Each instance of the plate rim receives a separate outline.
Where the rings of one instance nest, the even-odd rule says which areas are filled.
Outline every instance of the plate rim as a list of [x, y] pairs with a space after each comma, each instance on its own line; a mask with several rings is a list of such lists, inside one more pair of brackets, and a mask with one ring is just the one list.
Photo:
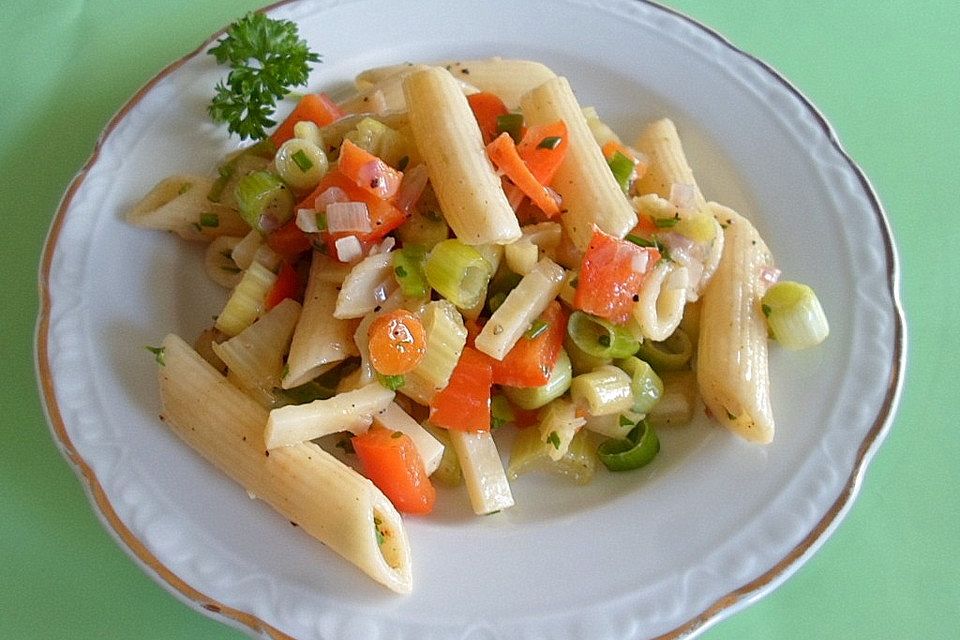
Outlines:
[[[856, 177], [873, 213], [882, 237], [886, 270], [886, 287], [892, 306], [894, 340], [890, 373], [883, 400], [855, 455], [852, 468], [839, 494], [813, 528], [778, 562], [755, 578], [721, 596], [703, 610], [658, 638], [674, 639], [694, 636], [765, 596], [791, 576], [824, 544], [852, 507], [870, 462], [891, 429], [901, 397], [906, 363], [907, 327], [900, 293], [901, 283], [900, 262], [888, 216], [870, 180], [844, 147], [835, 129], [818, 107], [794, 84], [770, 64], [736, 45], [719, 31], [676, 9], [652, 0], [628, 0], [652, 7], [692, 26], [734, 53], [756, 65], [797, 99], [827, 136], [829, 143]], [[280, 640], [296, 639], [251, 613], [219, 602], [188, 583], [157, 558], [119, 517], [95, 473], [77, 449], [69, 435], [58, 401], [50, 363], [49, 340], [52, 303], [49, 280], [59, 238], [74, 198], [90, 170], [98, 161], [106, 141], [126, 116], [157, 85], [189, 61], [202, 53], [226, 32], [227, 24], [192, 50], [165, 66], [138, 89], [107, 122], [96, 139], [92, 152], [69, 183], [57, 207], [44, 241], [38, 271], [39, 307], [34, 337], [34, 366], [45, 417], [60, 452], [77, 475], [102, 525], [128, 555], [148, 571], [148, 575], [184, 603], [207, 616], [234, 627]], [[302, 0], [280, 0], [255, 10], [264, 13]]]

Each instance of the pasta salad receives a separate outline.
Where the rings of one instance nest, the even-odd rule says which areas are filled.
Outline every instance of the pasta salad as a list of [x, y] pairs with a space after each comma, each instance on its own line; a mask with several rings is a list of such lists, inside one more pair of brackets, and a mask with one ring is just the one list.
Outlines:
[[[213, 325], [190, 343], [171, 334], [156, 348], [164, 421], [184, 440], [249, 491], [384, 585], [402, 594], [412, 588], [410, 550], [400, 513], [424, 515], [432, 511], [438, 486], [464, 484], [474, 513], [491, 514], [514, 506], [511, 483], [530, 472], [552, 473], [567, 481], [586, 484], [598, 473], [631, 471], [654, 460], [660, 448], [657, 430], [683, 427], [703, 405], [711, 418], [747, 440], [768, 444], [775, 434], [766, 363], [769, 335], [789, 349], [816, 345], [829, 333], [824, 313], [810, 287], [780, 280], [770, 252], [748, 219], [702, 195], [671, 120], [652, 121], [632, 144], [625, 143], [592, 108], [581, 106], [567, 80], [539, 62], [493, 58], [428, 65], [403, 64], [367, 70], [356, 77], [356, 95], [338, 102], [325, 93], [308, 93], [270, 135], [223, 160], [214, 177], [173, 176], [163, 180], [127, 214], [131, 223], [207, 243], [206, 271], [228, 294]], [[512, 448], [506, 453], [497, 435], [512, 430]]]

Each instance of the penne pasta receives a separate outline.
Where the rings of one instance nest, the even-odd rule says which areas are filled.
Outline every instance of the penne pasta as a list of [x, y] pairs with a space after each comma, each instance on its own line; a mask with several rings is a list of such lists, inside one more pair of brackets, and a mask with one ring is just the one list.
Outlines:
[[508, 480], [495, 443], [489, 431], [469, 431], [447, 430], [457, 455], [473, 510], [478, 515], [484, 515], [503, 510], [514, 505], [514, 501]]
[[127, 221], [141, 227], [175, 232], [186, 240], [210, 240], [219, 236], [242, 236], [249, 228], [234, 209], [209, 201], [207, 197], [214, 182], [204, 177], [190, 176], [171, 176], [161, 181], [143, 198], [129, 210], [126, 216]]
[[774, 434], [774, 420], [771, 409], [767, 357], [767, 326], [761, 310], [762, 270], [772, 266], [772, 258], [765, 244], [749, 221], [726, 207], [710, 202], [708, 208], [724, 227], [724, 246], [719, 265], [702, 298], [697, 375], [701, 395], [711, 415], [723, 425], [751, 442], [770, 443]]
[[178, 337], [172, 335], [163, 340], [164, 365], [159, 368], [160, 391], [163, 404], [162, 418], [178, 436], [252, 495], [266, 502], [288, 520], [355, 565], [376, 581], [399, 593], [409, 593], [412, 588], [410, 548], [401, 518], [391, 503], [371, 482], [312, 443], [294, 445], [266, 454], [262, 438], [267, 411], [228, 382]]
[[228, 289], [234, 288], [240, 281], [242, 277], [242, 268], [238, 266], [232, 257], [233, 250], [242, 239], [231, 236], [222, 236], [215, 239], [207, 246], [204, 263], [206, 273], [214, 282]]
[[280, 386], [285, 357], [302, 305], [288, 297], [251, 325], [235, 336], [224, 342], [211, 344], [212, 350], [228, 368], [229, 378], [264, 407], [269, 408], [275, 403], [274, 389]]
[[475, 343], [478, 350], [501, 361], [531, 324], [557, 295], [564, 280], [564, 270], [547, 258], [543, 258], [535, 266], [507, 296], [503, 303], [494, 312], [477, 337]]
[[496, 94], [501, 98], [508, 109], [518, 108], [522, 95], [557, 75], [545, 65], [535, 61], [519, 59], [507, 59], [499, 57], [447, 62], [437, 64], [450, 72], [453, 77], [474, 86], [477, 90]]
[[645, 277], [640, 288], [639, 299], [633, 306], [633, 316], [638, 324], [640, 332], [644, 338], [655, 341], [662, 341], [669, 337], [680, 323], [687, 300], [687, 292], [689, 281], [687, 268], [671, 261], [659, 261]]
[[336, 305], [332, 317], [339, 319], [361, 318], [381, 305], [398, 286], [393, 274], [392, 255], [389, 251], [370, 255], [355, 265], [343, 282], [337, 297]]
[[298, 405], [288, 405], [270, 411], [263, 437], [267, 450], [297, 444], [342, 431], [363, 432], [372, 424], [373, 416], [385, 411], [396, 394], [377, 383], [372, 383], [355, 390], [337, 394], [331, 398]]
[[706, 204], [685, 154], [676, 128], [671, 119], [663, 118], [648, 125], [637, 139], [634, 146], [647, 157], [649, 164], [646, 172], [640, 178], [635, 191], [642, 194], [655, 193], [664, 198], [669, 199], [674, 184], [688, 185], [694, 189], [694, 207], [700, 210]]
[[336, 276], [331, 280], [334, 262], [320, 254], [315, 254], [312, 262], [302, 311], [293, 336], [287, 363], [287, 372], [282, 381], [282, 388], [287, 389], [299, 386], [311, 380], [344, 359], [359, 354], [353, 338], [354, 322], [350, 320], [335, 319], [333, 313], [338, 295]]
[[429, 170], [430, 180], [447, 223], [462, 242], [473, 245], [492, 243], [507, 244], [519, 238], [521, 234], [518, 221], [503, 191], [500, 180], [486, 154], [479, 128], [459, 87], [450, 74], [438, 67], [414, 72], [404, 78], [404, 89], [407, 101], [409, 122], [417, 148]]
[[609, 168], [566, 78], [555, 77], [533, 89], [522, 98], [521, 106], [528, 125], [548, 124], [561, 119], [566, 123], [569, 139], [568, 150], [550, 185], [562, 196], [561, 219], [566, 231], [576, 247], [582, 252], [588, 247], [595, 225], [609, 235], [622, 238], [637, 224], [637, 217]]

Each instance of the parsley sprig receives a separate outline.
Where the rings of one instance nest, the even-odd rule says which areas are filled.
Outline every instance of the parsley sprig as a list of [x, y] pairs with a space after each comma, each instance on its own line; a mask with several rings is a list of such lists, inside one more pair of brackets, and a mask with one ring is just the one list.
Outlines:
[[271, 117], [275, 111], [276, 101], [286, 95], [292, 87], [306, 84], [310, 69], [309, 63], [321, 61], [320, 55], [310, 51], [306, 41], [300, 38], [296, 24], [290, 21], [271, 19], [260, 13], [252, 12], [230, 25], [224, 38], [208, 52], [221, 64], [228, 64], [231, 70], [224, 81], [217, 82], [215, 95], [207, 110], [215, 122], [227, 123], [229, 132], [238, 134], [241, 139], [261, 139], [266, 137], [266, 129], [277, 124]]

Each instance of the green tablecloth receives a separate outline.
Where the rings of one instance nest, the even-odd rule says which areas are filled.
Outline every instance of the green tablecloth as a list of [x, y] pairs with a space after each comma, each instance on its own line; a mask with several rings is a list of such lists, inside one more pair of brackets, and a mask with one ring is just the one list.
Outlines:
[[[902, 260], [902, 288], [909, 326], [909, 367], [900, 410], [890, 434], [866, 474], [860, 496], [835, 534], [807, 564], [771, 595], [705, 633], [710, 640], [753, 638], [948, 638], [960, 634], [960, 451], [958, 389], [960, 238], [955, 190], [960, 141], [960, 4], [943, 0], [874, 2], [727, 0], [673, 0], [670, 5], [722, 32], [737, 45], [778, 68], [815, 102], [835, 127], [847, 149], [868, 173], [888, 211]], [[0, 23], [0, 127], [0, 202], [3, 224], [0, 274], [9, 294], [0, 306], [0, 360], [8, 369], [0, 388], [3, 445], [0, 457], [0, 638], [238, 638], [240, 633], [191, 611], [144, 574], [114, 542], [95, 517], [79, 482], [54, 445], [42, 413], [33, 370], [33, 335], [37, 306], [37, 266], [44, 237], [63, 190], [90, 153], [105, 122], [145, 82], [168, 63], [190, 51], [214, 31], [259, 3], [255, 1], [161, 0], [134, 4], [117, 0], [11, 0]]]

